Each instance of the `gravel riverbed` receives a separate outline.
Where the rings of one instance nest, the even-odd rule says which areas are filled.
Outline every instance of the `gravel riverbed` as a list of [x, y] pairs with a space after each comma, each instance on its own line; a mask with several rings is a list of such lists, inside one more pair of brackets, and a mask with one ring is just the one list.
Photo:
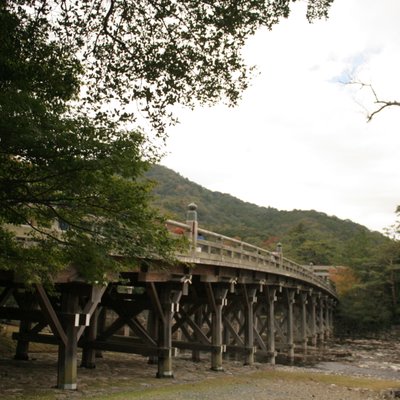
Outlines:
[[98, 359], [96, 369], [90, 370], [78, 368], [78, 391], [66, 391], [55, 389], [56, 379], [56, 353], [31, 353], [31, 361], [14, 361], [11, 354], [0, 354], [0, 391], [2, 400], [17, 399], [71, 399], [87, 397], [93, 399], [110, 398], [114, 399], [197, 400], [207, 399], [230, 400], [284, 400], [295, 399], [302, 400], [315, 399], [332, 400], [387, 399], [400, 397], [400, 343], [396, 340], [376, 340], [334, 342], [325, 349], [324, 355], [318, 354], [314, 360], [298, 366], [272, 365], [260, 363], [244, 367], [241, 361], [224, 361], [224, 372], [214, 372], [209, 369], [210, 361], [206, 355], [197, 363], [192, 362], [189, 354], [181, 354], [174, 361], [175, 378], [171, 379], [155, 379], [156, 366], [147, 363], [146, 359], [142, 356], [111, 353], [105, 353], [104, 358]]

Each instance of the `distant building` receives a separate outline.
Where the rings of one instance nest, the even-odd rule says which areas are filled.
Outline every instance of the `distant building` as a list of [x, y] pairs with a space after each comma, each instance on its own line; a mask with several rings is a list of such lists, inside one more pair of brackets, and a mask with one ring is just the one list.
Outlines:
[[333, 276], [337, 271], [346, 267], [341, 266], [325, 265], [315, 265], [312, 264], [303, 266], [309, 269], [317, 275], [328, 281], [329, 280], [334, 281]]

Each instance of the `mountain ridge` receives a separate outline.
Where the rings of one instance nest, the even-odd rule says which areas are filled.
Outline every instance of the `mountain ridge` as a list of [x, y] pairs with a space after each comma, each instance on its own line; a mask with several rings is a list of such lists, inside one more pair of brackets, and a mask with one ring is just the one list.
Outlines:
[[210, 190], [182, 176], [178, 173], [164, 166], [155, 165], [146, 174], [146, 178], [154, 182], [154, 204], [167, 217], [180, 221], [184, 220], [188, 204], [193, 202], [197, 204], [199, 225], [204, 228], [229, 236], [238, 238], [250, 243], [272, 249], [278, 241], [283, 243], [286, 254], [293, 256], [302, 262], [320, 263], [324, 261], [333, 264], [338, 264], [345, 260], [346, 250], [355, 239], [364, 241], [367, 247], [375, 247], [381, 245], [386, 239], [381, 233], [372, 231], [366, 227], [348, 219], [344, 220], [315, 210], [303, 210], [295, 209], [291, 211], [281, 210], [271, 207], [259, 206], [239, 199], [229, 194]]

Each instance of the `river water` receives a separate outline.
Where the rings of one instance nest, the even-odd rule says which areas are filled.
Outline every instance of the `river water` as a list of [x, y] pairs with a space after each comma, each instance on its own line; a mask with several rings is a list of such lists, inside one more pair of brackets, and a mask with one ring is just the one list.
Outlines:
[[317, 361], [308, 367], [324, 371], [334, 372], [339, 374], [370, 377], [375, 377], [383, 379], [393, 379], [400, 380], [400, 341], [398, 337], [392, 337], [384, 339], [353, 339], [337, 340], [329, 345], [325, 350], [325, 354], [321, 360]]

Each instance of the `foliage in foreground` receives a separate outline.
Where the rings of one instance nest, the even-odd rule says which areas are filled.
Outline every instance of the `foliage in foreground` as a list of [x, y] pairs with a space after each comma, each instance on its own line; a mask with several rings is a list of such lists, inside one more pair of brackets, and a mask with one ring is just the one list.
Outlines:
[[[28, 282], [45, 281], [67, 265], [73, 264], [87, 280], [104, 281], [106, 272], [118, 270], [121, 265], [111, 254], [123, 256], [126, 265], [138, 258], [157, 254], [168, 256], [172, 244], [159, 216], [149, 206], [149, 184], [137, 180], [152, 160], [143, 153], [145, 138], [138, 131], [120, 130], [111, 122], [75, 112], [68, 103], [78, 97], [82, 65], [69, 49], [49, 40], [51, 29], [46, 22], [13, 13], [4, 3], [0, 7], [0, 144], [0, 261], [2, 269], [14, 270]], [[16, 229], [30, 231], [30, 241], [37, 245], [24, 245], [14, 240], [12, 232]]]
[[[158, 159], [158, 150], [137, 126], [147, 124], [149, 130], [164, 138], [166, 126], [175, 121], [170, 109], [177, 103], [192, 107], [200, 103], [212, 104], [223, 99], [231, 105], [236, 104], [252, 73], [240, 54], [247, 37], [263, 26], [269, 29], [289, 14], [291, 0], [266, 2], [262, 0], [237, 2], [196, 0], [186, 1], [100, 1], [86, 1], [2, 0], [0, 7], [0, 267], [16, 271], [29, 282], [48, 280], [61, 269], [72, 263], [87, 280], [102, 281], [107, 271], [117, 271], [121, 265], [111, 254], [122, 256], [125, 265], [140, 257], [154, 256], [170, 257], [172, 246], [160, 218], [149, 206], [149, 185], [138, 179], [149, 164]], [[308, 0], [307, 20], [326, 17], [332, 0]], [[34, 231], [35, 246], [26, 246], [14, 240], [12, 226], [23, 225]]]

